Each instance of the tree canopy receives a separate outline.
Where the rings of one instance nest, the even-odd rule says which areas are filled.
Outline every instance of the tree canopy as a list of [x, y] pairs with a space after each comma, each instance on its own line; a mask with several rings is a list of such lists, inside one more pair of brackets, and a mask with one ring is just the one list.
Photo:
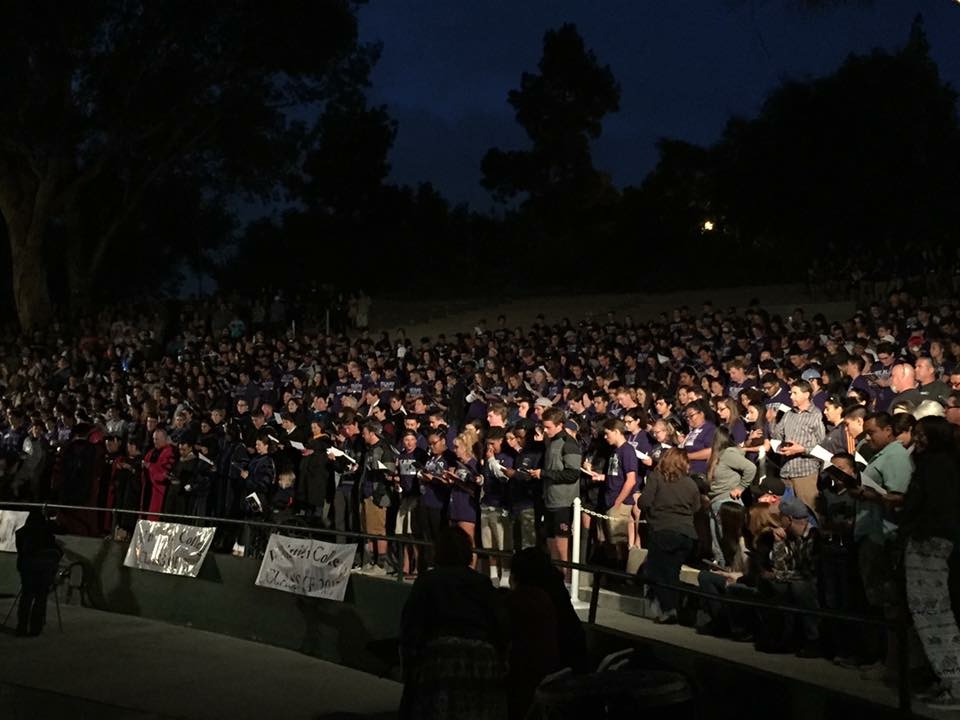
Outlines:
[[[247, 0], [183, 3], [166, 0], [95, 0], [78, 4], [40, 0], [32, 3], [9, 3], [0, 30], [0, 98], [0, 208], [9, 242], [13, 294], [21, 326], [30, 328], [44, 323], [51, 315], [50, 261], [62, 263], [67, 297], [87, 298], [102, 275], [105, 261], [126, 232], [134, 243], [143, 241], [144, 208], [169, 192], [191, 190], [193, 208], [218, 205], [208, 200], [238, 193], [268, 199], [299, 159], [308, 128], [290, 118], [291, 110], [322, 104], [367, 75], [370, 49], [358, 43], [354, 0], [281, 0], [268, 4]], [[182, 238], [188, 248], [203, 245], [203, 238]]]

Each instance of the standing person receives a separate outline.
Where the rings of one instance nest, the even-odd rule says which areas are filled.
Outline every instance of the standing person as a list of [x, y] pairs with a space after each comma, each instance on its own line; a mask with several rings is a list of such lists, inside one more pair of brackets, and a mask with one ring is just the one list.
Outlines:
[[916, 471], [905, 495], [900, 519], [903, 534], [906, 538], [905, 565], [907, 600], [912, 618], [929, 663], [940, 681], [925, 703], [941, 709], [960, 709], [960, 629], [952, 609], [948, 584], [949, 570], [948, 561], [960, 539], [960, 464], [957, 459], [953, 428], [944, 418], [928, 417], [920, 420], [914, 429]]
[[[508, 715], [505, 687], [506, 669], [505, 659], [509, 635], [506, 613], [488, 578], [470, 568], [473, 555], [471, 539], [458, 527], [441, 528], [436, 537], [436, 567], [419, 575], [402, 610], [400, 641], [400, 650], [403, 666], [404, 688], [399, 715], [404, 720], [434, 719], [481, 720], [500, 720]], [[445, 443], [441, 433], [438, 440]]]
[[[898, 617], [899, 598], [895, 589], [895, 573], [897, 550], [897, 523], [893, 511], [901, 506], [910, 484], [913, 470], [911, 458], [904, 446], [896, 440], [890, 414], [878, 413], [867, 417], [863, 426], [869, 444], [875, 453], [861, 475], [868, 483], [849, 489], [849, 494], [857, 499], [854, 539], [857, 544], [859, 569], [869, 612], [874, 617], [894, 620]], [[886, 664], [880, 663], [866, 670], [869, 677], [894, 679], [893, 664], [897, 656], [895, 633], [886, 631]], [[883, 657], [881, 638], [875, 633], [865, 633], [865, 642], [860, 644], [868, 659]]]
[[[359, 463], [362, 458], [363, 443], [357, 418], [353, 411], [348, 409], [341, 414], [340, 421], [339, 447], [327, 449], [327, 455], [338, 477], [333, 500], [334, 526], [336, 530], [355, 532], [359, 531], [359, 504], [357, 483]], [[337, 543], [346, 543], [346, 536], [337, 536]]]
[[[244, 484], [244, 514], [246, 518], [261, 519], [269, 508], [269, 500], [276, 478], [276, 468], [270, 453], [269, 437], [265, 432], [255, 440], [255, 456], [251, 459], [247, 468], [240, 471], [240, 476]], [[240, 538], [233, 548], [233, 555], [241, 557], [255, 549], [251, 547], [259, 537], [259, 533], [253, 533], [250, 525], [244, 525]]]
[[673, 585], [678, 581], [681, 566], [693, 548], [697, 538], [694, 522], [694, 515], [700, 507], [700, 494], [696, 484], [690, 475], [690, 466], [685, 451], [678, 449], [669, 449], [663, 454], [656, 468], [648, 477], [640, 502], [650, 524], [649, 553], [644, 567], [647, 578], [659, 585], [653, 588], [653, 594], [660, 606], [660, 615], [654, 620], [659, 624], [672, 624], [677, 622], [676, 606], [677, 600], [676, 592], [664, 586]]
[[611, 417], [603, 423], [604, 438], [613, 450], [606, 467], [603, 497], [603, 512], [614, 519], [606, 521], [605, 526], [606, 541], [617, 548], [619, 559], [625, 561], [625, 555], [622, 551], [622, 540], [626, 540], [628, 549], [636, 544], [636, 527], [633, 522], [634, 491], [637, 486], [639, 464], [636, 450], [627, 441], [625, 424], [620, 420]]
[[[448, 469], [456, 467], [457, 461], [456, 457], [451, 451], [447, 450], [445, 434], [438, 431], [431, 431], [427, 437], [429, 455], [420, 474], [421, 483], [420, 487], [421, 495], [420, 507], [421, 515], [421, 526], [424, 541], [432, 543], [438, 538], [441, 530], [447, 523], [450, 486], [442, 480]], [[431, 566], [433, 562], [433, 549], [431, 544], [425, 547], [423, 570]]]
[[542, 504], [542, 483], [531, 476], [529, 471], [542, 465], [543, 453], [543, 443], [533, 440], [533, 432], [528, 432], [525, 426], [517, 424], [506, 431], [504, 451], [512, 457], [512, 467], [500, 465], [509, 482], [509, 493], [512, 522], [513, 548], [523, 548], [537, 546], [541, 520], [540, 511]]
[[581, 470], [581, 449], [575, 440], [563, 430], [565, 418], [563, 411], [552, 406], [543, 413], [544, 448], [543, 467], [531, 470], [528, 475], [542, 482], [547, 547], [551, 557], [556, 560], [569, 561], [569, 541], [573, 519], [572, 503], [579, 494], [579, 482]]
[[383, 430], [382, 425], [374, 420], [369, 420], [364, 423], [361, 434], [365, 446], [360, 475], [360, 491], [362, 500], [361, 521], [361, 531], [367, 534], [379, 536], [383, 538], [373, 541], [367, 540], [365, 544], [367, 561], [364, 568], [378, 574], [385, 574], [387, 570], [386, 509], [392, 501], [391, 493], [388, 487], [386, 475], [396, 473], [396, 465], [392, 451], [382, 438]]
[[140, 508], [142, 512], [146, 512], [152, 514], [147, 519], [154, 520], [158, 519], [155, 514], [162, 511], [169, 480], [168, 476], [176, 460], [175, 450], [166, 431], [158, 428], [153, 433], [153, 446], [145, 455], [142, 462], [143, 481], [141, 487], [141, 497]]
[[[417, 445], [418, 435], [413, 431], [405, 431], [401, 438], [401, 450], [397, 459], [397, 471], [393, 477], [400, 499], [396, 518], [395, 535], [402, 537], [412, 537], [416, 539], [423, 539], [420, 520], [420, 490], [419, 473], [424, 468], [427, 458], [427, 453]], [[417, 546], [403, 544], [398, 547], [398, 556], [402, 556], [402, 565], [401, 570], [406, 577], [420, 570], [422, 565], [422, 554]]]
[[717, 415], [721, 426], [726, 427], [729, 431], [736, 445], [742, 445], [746, 442], [748, 435], [747, 427], [741, 418], [738, 403], [730, 398], [716, 398], [715, 403]]
[[463, 530], [474, 544], [477, 520], [479, 515], [479, 496], [483, 478], [479, 473], [479, 465], [474, 446], [476, 436], [465, 432], [456, 436], [453, 442], [453, 449], [457, 462], [455, 466], [446, 470], [445, 480], [450, 483], [449, 520]]
[[63, 554], [50, 526], [40, 510], [31, 510], [24, 526], [15, 532], [15, 541], [17, 552], [17, 569], [21, 577], [21, 590], [18, 606], [18, 623], [16, 632], [18, 636], [36, 636], [40, 634], [45, 623], [47, 596], [55, 577], [60, 560]]
[[780, 476], [788, 487], [792, 487], [795, 495], [809, 508], [815, 509], [818, 493], [817, 484], [821, 461], [809, 454], [826, 437], [822, 414], [811, 402], [812, 389], [808, 381], [798, 380], [791, 384], [790, 397], [793, 406], [790, 412], [786, 412], [772, 429], [771, 440], [779, 440], [780, 444], [777, 451], [784, 460], [780, 472]]
[[741, 494], [751, 485], [757, 473], [757, 468], [744, 454], [726, 426], [720, 425], [715, 434], [707, 471], [708, 497], [710, 504], [713, 561], [720, 565], [725, 565], [723, 553], [721, 551], [721, 525], [720, 514], [721, 508], [726, 502], [742, 506]]
[[311, 437], [305, 443], [300, 462], [300, 476], [295, 489], [297, 505], [309, 524], [315, 526], [328, 527], [325, 503], [328, 494], [331, 470], [331, 465], [327, 453], [334, 443], [326, 431], [327, 424], [325, 419], [313, 418], [310, 422]]
[[682, 448], [686, 452], [691, 474], [699, 484], [705, 483], [705, 478], [716, 426], [708, 419], [707, 414], [708, 407], [705, 401], [696, 400], [687, 404], [684, 410], [684, 416], [690, 429], [683, 441]]
[[[490, 427], [485, 442], [485, 455], [482, 467], [483, 491], [481, 502], [481, 546], [486, 549], [512, 553], [513, 545], [513, 524], [511, 513], [508, 478], [504, 470], [513, 468], [513, 457], [502, 450], [506, 434], [503, 427]], [[492, 556], [488, 560], [488, 568], [491, 581], [495, 587], [510, 587], [510, 561]]]

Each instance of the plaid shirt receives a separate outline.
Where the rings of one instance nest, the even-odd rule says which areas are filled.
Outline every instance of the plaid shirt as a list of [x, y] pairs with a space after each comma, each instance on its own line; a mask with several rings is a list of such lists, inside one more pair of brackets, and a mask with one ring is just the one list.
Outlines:
[[779, 581], [786, 582], [804, 580], [814, 580], [816, 576], [816, 564], [815, 560], [817, 535], [815, 530], [809, 529], [803, 537], [795, 537], [789, 534], [785, 540], [778, 540], [774, 545], [771, 556], [774, 578]]
[[806, 454], [791, 457], [785, 460], [781, 469], [781, 477], [787, 479], [814, 475], [820, 472], [821, 461], [809, 455], [810, 451], [824, 440], [825, 429], [821, 412], [812, 403], [804, 412], [794, 408], [783, 416], [780, 422], [775, 425], [771, 438], [800, 445], [806, 449]]

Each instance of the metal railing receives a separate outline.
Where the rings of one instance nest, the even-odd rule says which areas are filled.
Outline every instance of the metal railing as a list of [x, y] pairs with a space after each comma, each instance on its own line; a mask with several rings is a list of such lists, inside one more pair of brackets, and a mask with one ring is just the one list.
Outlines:
[[[729, 606], [815, 617], [825, 620], [894, 631], [897, 635], [898, 657], [898, 708], [909, 712], [911, 704], [907, 634], [909, 625], [904, 603], [900, 603], [902, 616], [894, 621], [829, 610], [801, 608], [797, 606], [711, 594], [680, 582], [673, 584], [651, 581], [640, 573], [633, 574], [594, 564], [567, 561], [550, 558], [553, 565], [571, 571], [571, 587], [577, 587], [572, 579], [582, 572], [593, 575], [586, 623], [596, 625], [600, 594], [604, 580], [612, 578], [628, 581], [638, 586], [667, 589], [682, 595], [699, 598]], [[161, 519], [165, 521], [183, 521], [187, 524], [221, 525], [254, 527], [269, 530], [350, 539], [358, 542], [387, 540], [400, 546], [432, 547], [433, 542], [402, 535], [381, 535], [306, 525], [291, 525], [287, 523], [248, 519], [225, 518], [74, 505], [0, 501], [0, 510], [22, 510], [40, 509], [46, 518], [50, 518], [50, 511], [84, 512], [111, 514], [114, 534], [119, 525], [119, 516], [130, 515], [143, 519]], [[477, 547], [473, 553], [479, 557], [511, 558], [512, 553]], [[397, 572], [397, 581], [404, 582], [404, 573]], [[578, 535], [577, 522], [573, 531]]]

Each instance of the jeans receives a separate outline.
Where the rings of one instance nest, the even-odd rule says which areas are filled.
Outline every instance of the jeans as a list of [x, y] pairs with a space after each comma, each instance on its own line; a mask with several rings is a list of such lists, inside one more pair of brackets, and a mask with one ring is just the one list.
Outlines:
[[[772, 581], [766, 586], [772, 591], [772, 595], [776, 602], [811, 609], [819, 609], [818, 595], [815, 580]], [[805, 641], [812, 642], [819, 640], [819, 620], [816, 616], [800, 615], [799, 619], [802, 626]], [[793, 613], [784, 613], [784, 637], [789, 639], [795, 626], [797, 615]]]
[[[664, 585], [676, 585], [679, 579], [679, 573], [683, 563], [689, 555], [695, 543], [693, 538], [672, 530], [661, 530], [653, 532], [650, 538], [649, 551], [645, 565], [645, 574], [650, 581]], [[669, 613], [677, 608], [677, 593], [666, 587], [653, 587], [653, 593], [664, 613]]]
[[713, 561], [720, 565], [726, 566], [725, 559], [721, 548], [720, 541], [722, 537], [722, 529], [720, 516], [721, 508], [725, 503], [730, 503], [742, 507], [743, 504], [741, 500], [732, 498], [729, 493], [725, 493], [710, 500], [711, 530]]
[[[703, 607], [714, 623], [725, 624], [732, 634], [740, 634], [751, 631], [753, 610], [742, 606], [732, 605], [717, 601], [706, 600]], [[701, 571], [698, 576], [698, 584], [701, 591], [718, 597], [728, 595], [732, 597], [736, 596], [742, 599], [756, 599], [756, 592], [754, 588], [738, 583], [728, 583], [724, 576], [708, 571]]]

